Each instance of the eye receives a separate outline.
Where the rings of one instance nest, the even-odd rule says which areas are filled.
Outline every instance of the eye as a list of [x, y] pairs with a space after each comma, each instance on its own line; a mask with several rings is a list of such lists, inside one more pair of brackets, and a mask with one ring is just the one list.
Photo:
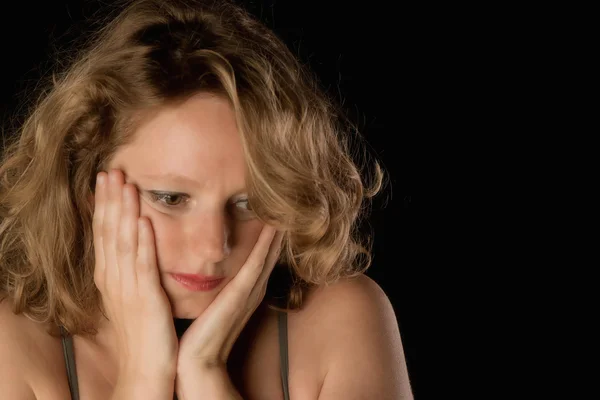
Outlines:
[[246, 204], [246, 206], [241, 208], [243, 209], [241, 210], [252, 212], [253, 210], [250, 204], [249, 199], [242, 199], [235, 202], [236, 205], [241, 204]]
[[187, 199], [187, 195], [179, 193], [173, 193], [153, 192], [149, 192], [151, 198], [153, 202], [157, 202], [164, 206], [168, 208], [174, 208], [179, 206], [183, 201]]

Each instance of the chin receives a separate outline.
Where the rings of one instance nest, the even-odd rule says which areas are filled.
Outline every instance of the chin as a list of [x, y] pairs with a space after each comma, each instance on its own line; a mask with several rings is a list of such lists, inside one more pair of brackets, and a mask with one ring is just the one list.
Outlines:
[[174, 318], [183, 319], [195, 319], [199, 317], [208, 307], [210, 303], [202, 302], [194, 302], [190, 299], [175, 299], [169, 298], [171, 305], [172, 314]]
[[214, 296], [206, 296], [206, 293], [202, 296], [194, 295], [189, 295], [192, 292], [182, 291], [178, 284], [172, 284], [175, 283], [170, 281], [164, 282], [163, 280], [162, 286], [170, 303], [173, 317], [181, 319], [195, 319], [203, 313], [212, 302], [214, 300]]

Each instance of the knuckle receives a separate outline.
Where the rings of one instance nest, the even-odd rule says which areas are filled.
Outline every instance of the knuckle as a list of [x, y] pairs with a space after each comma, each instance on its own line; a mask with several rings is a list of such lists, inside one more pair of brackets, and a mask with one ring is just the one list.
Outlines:
[[147, 262], [142, 261], [138, 261], [136, 264], [136, 271], [138, 275], [138, 277], [142, 279], [145, 284], [151, 282], [154, 277], [152, 273], [153, 272], [149, 263]]
[[113, 224], [109, 223], [104, 223], [103, 222], [101, 231], [103, 236], [108, 237], [112, 237], [116, 232], [116, 230]]
[[117, 252], [120, 254], [129, 254], [133, 249], [133, 245], [129, 239], [121, 237], [117, 242]]
[[99, 217], [95, 216], [92, 221], [92, 230], [94, 235], [98, 237], [103, 235], [103, 225], [101, 220]]
[[95, 274], [94, 275], [94, 283], [97, 288], [102, 292], [104, 291], [104, 280], [101, 276], [101, 275], [97, 273]]
[[265, 296], [267, 292], [267, 285], [265, 284], [263, 284], [261, 288], [260, 295], [260, 299], [263, 299]]

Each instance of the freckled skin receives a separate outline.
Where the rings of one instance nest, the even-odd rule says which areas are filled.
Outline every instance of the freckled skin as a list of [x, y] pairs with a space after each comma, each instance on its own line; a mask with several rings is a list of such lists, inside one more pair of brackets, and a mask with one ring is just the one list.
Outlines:
[[[118, 151], [108, 167], [123, 170], [127, 182], [134, 183], [140, 192], [140, 215], [149, 217], [154, 230], [157, 258], [163, 288], [171, 302], [174, 318], [195, 318], [203, 312], [226, 284], [236, 275], [252, 250], [264, 225], [248, 209], [245, 179], [247, 172], [242, 146], [233, 111], [225, 98], [202, 94], [194, 97], [179, 105], [162, 108], [138, 128], [134, 142]], [[227, 276], [220, 288], [210, 292], [193, 292], [184, 288], [167, 274], [172, 272]], [[149, 191], [185, 193], [186, 197], [168, 196], [157, 200]], [[166, 174], [185, 176], [189, 180], [180, 180], [169, 177], [155, 177]]]

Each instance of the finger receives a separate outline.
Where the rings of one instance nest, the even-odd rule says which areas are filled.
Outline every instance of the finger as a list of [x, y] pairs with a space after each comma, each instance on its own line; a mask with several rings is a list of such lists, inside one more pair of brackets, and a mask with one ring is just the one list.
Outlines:
[[262, 269], [259, 276], [255, 281], [248, 298], [250, 298], [246, 305], [246, 310], [250, 310], [251, 312], [247, 314], [247, 318], [245, 323], [263, 300], [266, 294], [268, 280], [279, 257], [284, 231], [276, 231], [269, 247], [267, 255], [264, 259]]
[[120, 290], [119, 275], [119, 267], [117, 249], [117, 237], [121, 212], [122, 193], [123, 177], [121, 172], [117, 170], [109, 170], [108, 189], [108, 197], [105, 208], [103, 224], [103, 245], [105, 259], [106, 281], [107, 289]]
[[264, 268], [266, 259], [270, 249], [276, 232], [277, 232], [275, 228], [269, 225], [265, 225], [253, 249], [242, 267], [232, 282], [236, 281], [234, 284], [240, 289], [245, 289], [245, 293], [249, 294], [255, 286]]
[[117, 248], [117, 254], [119, 258], [119, 272], [122, 288], [129, 292], [134, 292], [137, 285], [136, 266], [138, 243], [138, 232], [139, 202], [137, 190], [132, 184], [126, 183], [122, 188], [122, 194], [121, 213], [119, 221]]
[[276, 231], [276, 232], [272, 241], [260, 275], [257, 281], [256, 285], [261, 287], [266, 286], [268, 279], [272, 272], [280, 256], [282, 243], [283, 241], [284, 231]]
[[106, 188], [107, 174], [104, 172], [99, 172], [96, 178], [96, 182], [94, 198], [94, 209], [92, 223], [93, 237], [95, 257], [95, 265], [94, 276], [95, 282], [99, 289], [103, 291], [105, 268], [105, 261], [103, 249], [103, 222], [107, 195], [106, 192]]
[[151, 289], [151, 286], [158, 284], [160, 286], [160, 282], [156, 258], [156, 252], [154, 234], [150, 221], [144, 217], [140, 217], [138, 220], [138, 244], [136, 268], [138, 277], [138, 284], [141, 290]]

